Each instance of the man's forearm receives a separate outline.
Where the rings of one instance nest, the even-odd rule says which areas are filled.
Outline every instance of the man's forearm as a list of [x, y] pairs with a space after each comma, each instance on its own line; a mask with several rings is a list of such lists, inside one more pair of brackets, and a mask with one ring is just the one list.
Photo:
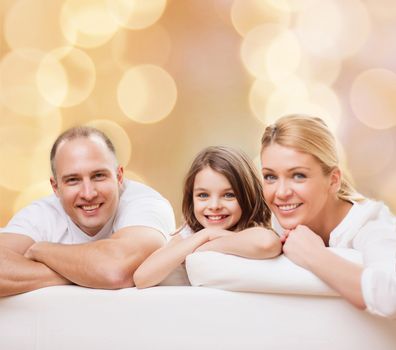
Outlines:
[[[55, 271], [68, 279], [74, 283], [85, 287], [111, 289], [134, 286], [132, 276], [134, 270], [133, 267], [141, 263], [139, 254], [130, 254], [130, 256], [126, 256], [115, 247], [113, 247], [114, 243], [112, 239], [106, 239], [98, 241], [82, 244], [70, 245], [42, 242], [34, 245], [27, 251], [26, 255], [31, 259], [45, 264]], [[126, 278], [128, 268], [131, 270], [129, 274], [130, 278]]]
[[21, 255], [1, 246], [0, 249], [0, 297], [18, 294], [49, 286], [70, 284], [71, 282], [64, 278], [44, 264], [27, 259]]

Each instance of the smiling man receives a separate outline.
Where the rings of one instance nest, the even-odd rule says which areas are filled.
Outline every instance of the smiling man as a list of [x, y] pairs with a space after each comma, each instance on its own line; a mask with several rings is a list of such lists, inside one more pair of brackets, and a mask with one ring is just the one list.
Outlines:
[[13, 295], [52, 285], [74, 284], [94, 288], [116, 289], [133, 286], [132, 274], [146, 257], [165, 243], [168, 234], [174, 230], [174, 215], [170, 203], [154, 190], [140, 183], [123, 179], [123, 169], [117, 162], [114, 147], [108, 137], [97, 129], [86, 127], [77, 127], [66, 131], [58, 137], [52, 148], [50, 157], [52, 173], [51, 184], [54, 191], [53, 195], [34, 202], [17, 213], [0, 233], [0, 296]]

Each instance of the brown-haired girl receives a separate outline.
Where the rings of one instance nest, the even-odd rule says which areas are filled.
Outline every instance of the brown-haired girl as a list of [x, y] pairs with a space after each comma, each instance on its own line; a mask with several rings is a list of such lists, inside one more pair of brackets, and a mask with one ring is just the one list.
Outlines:
[[134, 275], [134, 280], [136, 287], [143, 288], [157, 285], [162, 281], [174, 270], [185, 261], [186, 256], [196, 251], [210, 250], [255, 259], [262, 259], [274, 257], [280, 254], [281, 250], [280, 240], [276, 234], [268, 228], [270, 220], [270, 212], [264, 201], [261, 182], [253, 164], [247, 156], [240, 152], [228, 147], [208, 147], [199, 153], [193, 162], [185, 180], [184, 187], [182, 210], [185, 223], [166, 246], [153, 253], [137, 270]]

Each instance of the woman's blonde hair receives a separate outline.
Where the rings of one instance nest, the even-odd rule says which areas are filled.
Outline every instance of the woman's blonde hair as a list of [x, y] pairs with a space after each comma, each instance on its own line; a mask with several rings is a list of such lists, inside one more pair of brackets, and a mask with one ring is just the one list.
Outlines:
[[[324, 174], [329, 175], [334, 168], [340, 168], [339, 158], [337, 148], [337, 142], [335, 138], [324, 121], [320, 118], [302, 115], [293, 114], [282, 117], [273, 124], [267, 126], [261, 140], [261, 152], [270, 145], [275, 143], [285, 147], [290, 147], [304, 153], [310, 154], [315, 157], [321, 166]], [[341, 169], [341, 185], [337, 194], [337, 198], [348, 201], [360, 201], [364, 199], [354, 188], [346, 169]]]
[[198, 221], [194, 214], [193, 192], [195, 177], [202, 170], [207, 167], [225, 176], [230, 183], [242, 212], [241, 218], [235, 226], [229, 230], [239, 231], [249, 227], [260, 226], [269, 227], [270, 221], [271, 213], [264, 200], [261, 180], [256, 168], [248, 156], [241, 152], [229, 147], [213, 146], [204, 149], [195, 158], [186, 176], [184, 183], [182, 209], [185, 222], [195, 233], [204, 228]]

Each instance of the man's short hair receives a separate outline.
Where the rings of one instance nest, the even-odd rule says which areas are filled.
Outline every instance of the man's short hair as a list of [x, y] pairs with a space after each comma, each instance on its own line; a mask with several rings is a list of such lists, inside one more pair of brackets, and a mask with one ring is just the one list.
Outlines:
[[51, 149], [50, 156], [51, 172], [56, 180], [55, 159], [56, 154], [59, 146], [63, 141], [70, 141], [79, 138], [88, 138], [92, 136], [95, 136], [103, 140], [109, 150], [113, 155], [116, 160], [116, 153], [115, 148], [113, 144], [109, 138], [101, 131], [95, 128], [87, 126], [77, 126], [79, 127], [74, 127], [67, 130], [60, 134], [54, 143]]

